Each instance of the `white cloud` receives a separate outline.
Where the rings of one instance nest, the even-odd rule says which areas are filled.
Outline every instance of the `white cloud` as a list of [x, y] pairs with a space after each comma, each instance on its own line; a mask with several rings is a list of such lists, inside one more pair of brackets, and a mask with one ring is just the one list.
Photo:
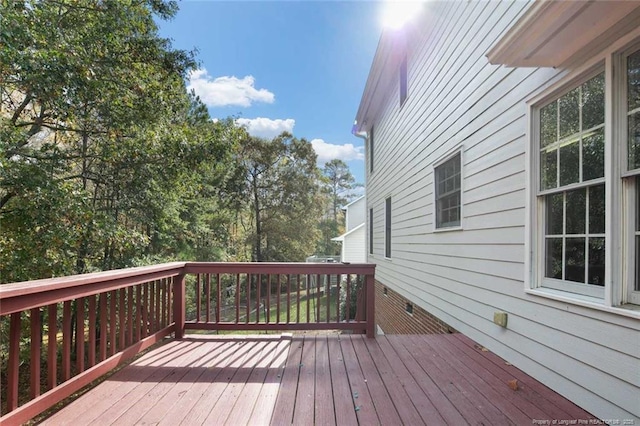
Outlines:
[[235, 106], [249, 107], [254, 102], [274, 103], [275, 95], [266, 89], [257, 89], [254, 87], [255, 81], [254, 77], [250, 75], [240, 79], [234, 76], [224, 76], [213, 78], [208, 74], [205, 68], [189, 72], [189, 77], [188, 90], [193, 89], [205, 104], [210, 107]]
[[268, 118], [258, 117], [253, 119], [241, 118], [237, 119], [236, 123], [241, 126], [245, 126], [249, 134], [253, 136], [265, 138], [272, 138], [286, 131], [292, 134], [295, 123], [295, 119], [277, 119], [273, 120]]
[[364, 160], [364, 147], [356, 147], [352, 144], [349, 143], [341, 145], [330, 144], [321, 139], [313, 139], [311, 143], [318, 156], [318, 163], [323, 164], [334, 159], [339, 159], [346, 162], [354, 160]]

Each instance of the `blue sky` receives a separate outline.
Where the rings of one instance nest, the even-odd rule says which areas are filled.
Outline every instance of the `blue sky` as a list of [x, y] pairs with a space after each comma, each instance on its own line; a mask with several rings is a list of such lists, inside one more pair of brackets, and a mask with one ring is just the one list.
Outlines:
[[161, 36], [172, 38], [174, 47], [181, 49], [197, 49], [201, 68], [191, 75], [188, 83], [208, 106], [213, 118], [237, 117], [255, 136], [272, 137], [284, 130], [290, 131], [297, 137], [311, 141], [319, 157], [319, 166], [334, 157], [346, 161], [358, 182], [364, 183], [364, 149], [362, 140], [353, 136], [350, 132], [382, 29], [380, 14], [382, 3], [370, 1], [183, 1], [179, 2], [180, 10], [173, 20], [159, 22]]

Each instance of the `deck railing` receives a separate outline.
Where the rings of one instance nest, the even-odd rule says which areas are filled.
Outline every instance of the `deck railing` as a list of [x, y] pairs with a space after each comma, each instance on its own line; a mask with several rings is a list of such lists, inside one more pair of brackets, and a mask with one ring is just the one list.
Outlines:
[[176, 338], [182, 338], [187, 330], [228, 331], [268, 331], [336, 329], [374, 334], [374, 264], [260, 263], [209, 263], [177, 262], [167, 264], [11, 284], [0, 285], [0, 328], [0, 333], [8, 336], [0, 348], [3, 357], [1, 370], [0, 423], [19, 424], [33, 417], [87, 385], [145, 349], [173, 333]]

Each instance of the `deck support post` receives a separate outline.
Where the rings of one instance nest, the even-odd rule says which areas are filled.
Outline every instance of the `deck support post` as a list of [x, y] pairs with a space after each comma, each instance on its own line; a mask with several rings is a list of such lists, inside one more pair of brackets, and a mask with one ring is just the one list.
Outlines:
[[174, 304], [173, 308], [174, 318], [174, 331], [176, 339], [182, 339], [184, 335], [186, 318], [185, 313], [185, 274], [182, 273], [174, 278], [173, 285], [174, 298], [173, 302]]
[[374, 338], [376, 334], [375, 325], [375, 283], [373, 274], [367, 274], [365, 277], [365, 286], [366, 308], [366, 335], [370, 338]]

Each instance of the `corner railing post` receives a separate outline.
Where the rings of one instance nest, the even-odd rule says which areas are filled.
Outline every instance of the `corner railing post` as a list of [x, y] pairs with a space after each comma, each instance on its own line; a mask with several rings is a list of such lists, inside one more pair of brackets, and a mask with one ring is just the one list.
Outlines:
[[174, 298], [174, 304], [173, 308], [174, 318], [174, 330], [176, 339], [182, 339], [184, 335], [186, 317], [185, 312], [185, 274], [183, 273], [174, 278], [173, 286]]
[[375, 285], [374, 276], [373, 272], [366, 275], [365, 281], [366, 309], [366, 322], [367, 320], [366, 331], [367, 337], [374, 338], [376, 333], [375, 328]]

